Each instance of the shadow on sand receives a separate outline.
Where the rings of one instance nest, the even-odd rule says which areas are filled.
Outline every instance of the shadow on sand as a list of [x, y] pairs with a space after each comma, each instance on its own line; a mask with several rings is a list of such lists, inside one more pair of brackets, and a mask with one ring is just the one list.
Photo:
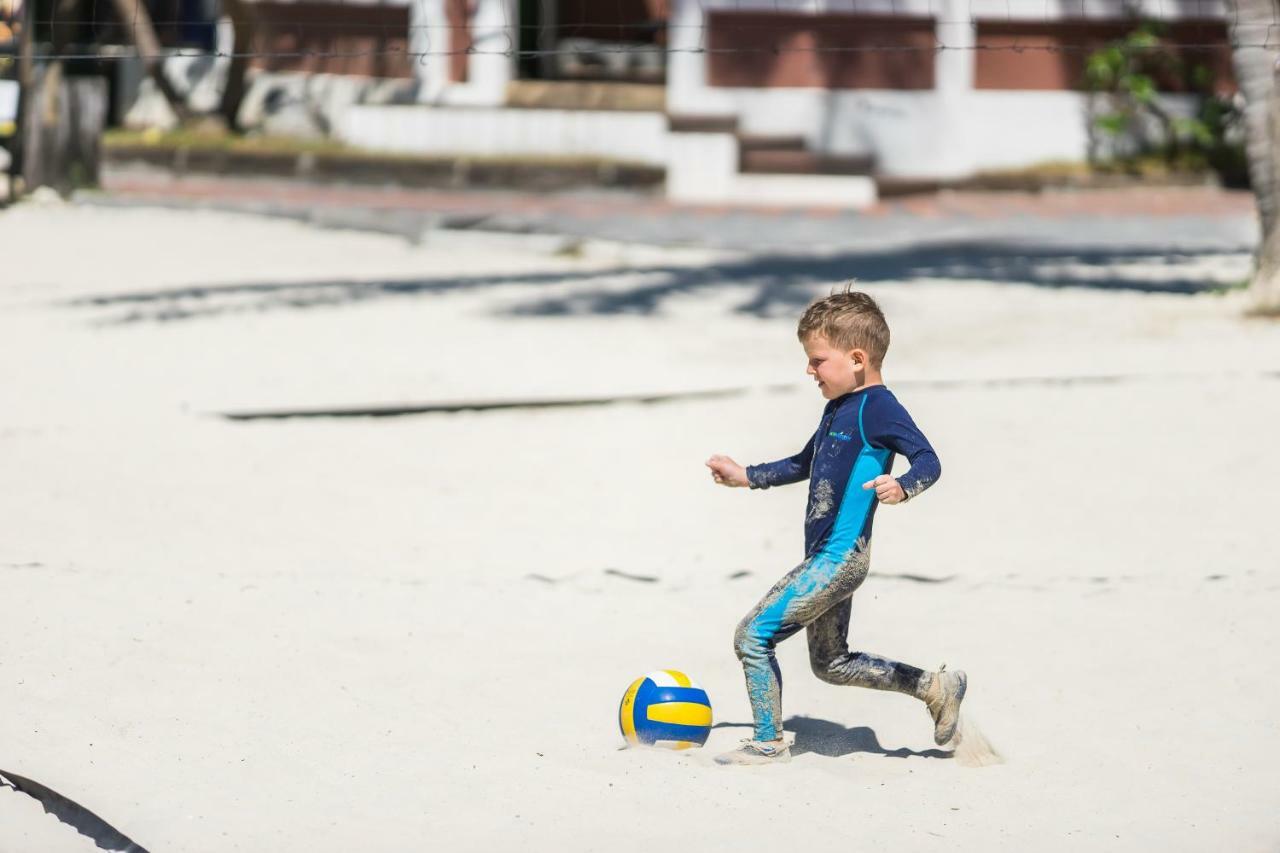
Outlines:
[[[953, 759], [953, 752], [934, 748], [919, 751], [906, 748], [888, 749], [881, 744], [875, 730], [865, 726], [846, 727], [834, 722], [818, 718], [794, 716], [783, 722], [784, 730], [795, 734], [795, 742], [792, 748], [792, 755], [814, 754], [836, 758], [861, 753], [897, 758], [917, 757], [939, 759]], [[723, 722], [715, 724], [712, 728], [740, 728], [750, 732], [750, 724]]]
[[[390, 299], [419, 298], [515, 285], [528, 289], [528, 297], [501, 311], [508, 316], [529, 317], [651, 315], [659, 313], [670, 300], [711, 290], [739, 293], [735, 312], [764, 318], [797, 312], [813, 298], [812, 286], [857, 279], [861, 283], [908, 283], [918, 280], [997, 283], [1052, 288], [1072, 288], [1186, 295], [1219, 289], [1222, 284], [1199, 273], [1196, 264], [1210, 257], [1248, 252], [1249, 248], [1230, 249], [1162, 247], [1080, 247], [980, 241], [955, 242], [819, 255], [761, 255], [697, 266], [654, 265], [582, 271], [531, 272], [526, 274], [420, 277], [397, 279], [332, 279], [214, 284], [83, 297], [70, 303], [72, 307], [109, 312], [97, 321], [109, 325], [189, 320], [226, 314], [333, 307]], [[545, 287], [577, 284], [571, 292], [546, 292]], [[619, 277], [633, 280], [632, 286], [619, 287]]]

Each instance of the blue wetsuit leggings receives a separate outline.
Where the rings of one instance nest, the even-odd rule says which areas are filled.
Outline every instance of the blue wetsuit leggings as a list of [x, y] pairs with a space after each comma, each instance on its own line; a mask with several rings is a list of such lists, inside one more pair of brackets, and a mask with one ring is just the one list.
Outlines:
[[861, 652], [850, 652], [847, 641], [852, 595], [865, 579], [870, 565], [867, 550], [853, 550], [839, 563], [820, 553], [808, 559], [783, 577], [740, 622], [735, 634], [735, 650], [744, 667], [747, 689], [754, 717], [754, 738], [759, 741], [773, 740], [781, 736], [781, 674], [776, 661], [775, 645], [806, 627], [813, 673], [827, 683], [896, 691], [921, 698], [927, 685], [922, 669]]

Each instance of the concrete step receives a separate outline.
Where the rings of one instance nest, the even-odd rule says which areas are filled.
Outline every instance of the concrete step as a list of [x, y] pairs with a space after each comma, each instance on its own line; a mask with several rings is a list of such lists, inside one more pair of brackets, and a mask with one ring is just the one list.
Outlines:
[[773, 150], [802, 151], [807, 148], [807, 139], [801, 135], [769, 135], [738, 133], [738, 139], [740, 150]]
[[719, 116], [685, 117], [671, 119], [669, 125], [666, 183], [668, 199], [680, 203], [783, 207], [801, 206], [840, 209], [864, 209], [877, 203], [876, 183], [870, 176], [870, 159], [820, 156], [808, 151], [793, 137], [754, 138], [756, 145], [744, 148], [734, 120]]
[[926, 195], [935, 193], [946, 186], [947, 182], [937, 179], [924, 178], [892, 177], [877, 175], [875, 178], [880, 198], [893, 198], [917, 195]]
[[740, 153], [739, 171], [748, 174], [871, 175], [874, 160], [869, 156], [826, 155], [804, 150], [756, 149], [742, 149]]
[[668, 130], [673, 133], [715, 133], [736, 134], [738, 129], [738, 120], [736, 116], [691, 114], [668, 114]]

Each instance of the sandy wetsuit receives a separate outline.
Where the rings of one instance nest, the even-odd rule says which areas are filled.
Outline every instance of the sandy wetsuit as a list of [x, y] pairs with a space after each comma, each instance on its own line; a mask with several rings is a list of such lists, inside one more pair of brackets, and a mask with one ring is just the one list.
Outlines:
[[757, 741], [771, 741], [781, 734], [781, 676], [775, 658], [775, 644], [807, 626], [811, 665], [823, 681], [922, 695], [922, 669], [848, 649], [847, 639], [852, 595], [867, 575], [872, 524], [877, 502], [874, 490], [863, 490], [862, 484], [890, 471], [895, 453], [907, 457], [911, 469], [898, 481], [909, 499], [927, 488], [940, 477], [940, 463], [930, 444], [892, 393], [881, 384], [847, 394], [826, 404], [818, 429], [798, 455], [745, 469], [752, 489], [810, 480], [805, 527], [805, 560], [780, 580], [739, 624], [734, 645], [744, 667]]

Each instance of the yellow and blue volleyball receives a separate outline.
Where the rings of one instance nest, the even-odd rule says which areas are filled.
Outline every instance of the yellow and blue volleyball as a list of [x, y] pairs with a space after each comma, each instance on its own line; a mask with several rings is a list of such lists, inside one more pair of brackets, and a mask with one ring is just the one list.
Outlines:
[[712, 710], [706, 692], [685, 674], [675, 670], [660, 670], [649, 673], [633, 682], [624, 693], [619, 710], [619, 720], [622, 733], [629, 744], [684, 749], [704, 745], [712, 726]]

